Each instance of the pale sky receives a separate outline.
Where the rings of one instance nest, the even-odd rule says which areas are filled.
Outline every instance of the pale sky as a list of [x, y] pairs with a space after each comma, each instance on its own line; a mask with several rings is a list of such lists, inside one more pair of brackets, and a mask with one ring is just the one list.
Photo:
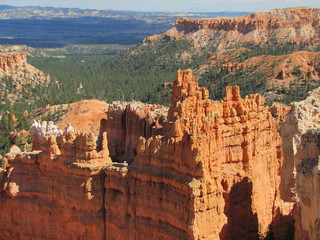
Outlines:
[[212, 12], [225, 11], [248, 11], [252, 12], [268, 10], [279, 8], [295, 7], [300, 6], [315, 7], [320, 8], [320, 0], [88, 0], [44, 0], [8, 0], [2, 1], [0, 0], [0, 5], [27, 6], [49, 6], [56, 7], [79, 8], [97, 9], [102, 10], [108, 9], [119, 10], [144, 11], [162, 11], [179, 12], [202, 11]]

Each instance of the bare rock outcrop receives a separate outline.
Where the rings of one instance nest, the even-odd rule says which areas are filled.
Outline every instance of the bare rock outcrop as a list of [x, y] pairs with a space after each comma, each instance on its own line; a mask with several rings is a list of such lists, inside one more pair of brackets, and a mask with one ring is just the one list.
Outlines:
[[106, 113], [108, 110], [108, 103], [93, 99], [91, 100], [83, 100], [79, 101], [69, 104], [56, 105], [50, 106], [46, 109], [39, 109], [39, 112], [43, 118], [43, 116], [54, 115], [61, 115], [55, 123], [58, 127], [62, 129], [70, 123], [74, 128], [81, 130], [85, 132], [94, 132], [95, 134], [99, 134], [100, 128], [100, 123], [101, 119], [106, 118]]
[[16, 153], [6, 171], [0, 170], [0, 201], [2, 206], [0, 210], [1, 218], [0, 227], [1, 239], [101, 239], [105, 239], [104, 188], [104, 174], [101, 170], [106, 164], [111, 162], [107, 145], [107, 137], [105, 133], [98, 137], [91, 133], [85, 133], [73, 131], [68, 131], [64, 133], [51, 123], [47, 124], [33, 123], [33, 135], [34, 151], [27, 153]]
[[[47, 74], [27, 63], [26, 53], [16, 52], [0, 52], [0, 79], [3, 79], [0, 82], [0, 99], [1, 99], [12, 104], [16, 102], [27, 93], [28, 95], [30, 92], [30, 88], [33, 88], [39, 85], [48, 85], [52, 80], [49, 74]], [[31, 102], [34, 101], [33, 96], [30, 100], [26, 100]]]
[[296, 202], [295, 215], [295, 235], [296, 239], [319, 239], [320, 235], [319, 227], [320, 217], [319, 199], [320, 197], [319, 185], [320, 175], [319, 171], [320, 143], [320, 88], [311, 92], [310, 96], [306, 100], [299, 102], [292, 103], [292, 109], [287, 116], [287, 121], [283, 124], [282, 131], [282, 136], [287, 141], [283, 141], [284, 157], [284, 163], [282, 171], [283, 180], [283, 184], [282, 188], [284, 196]]
[[246, 67], [247, 66], [243, 63], [234, 62], [230, 62], [228, 63], [222, 64], [220, 68], [220, 71], [226, 72], [228, 74], [237, 72], [239, 70], [244, 70]]
[[17, 90], [21, 90], [23, 85], [29, 85], [33, 87], [37, 84], [43, 83], [47, 83], [51, 80], [49, 75], [42, 72], [31, 65], [27, 63], [27, 58], [26, 53], [17, 52], [15, 53], [0, 53], [0, 77], [11, 77], [14, 82], [13, 84], [15, 85]]
[[25, 45], [0, 45], [0, 52], [3, 53], [26, 53], [27, 56], [36, 57], [49, 57], [49, 55], [42, 51], [38, 49]]
[[241, 98], [239, 87], [227, 87], [224, 101], [213, 101], [209, 99], [209, 93], [207, 89], [199, 87], [191, 70], [178, 71], [176, 80], [173, 84], [170, 109], [135, 102], [110, 104], [106, 118], [101, 120], [101, 130], [99, 135], [74, 131], [60, 132], [52, 123], [43, 124], [35, 123], [33, 133], [34, 151], [29, 153], [17, 153], [11, 160], [10, 166], [4, 171], [0, 170], [0, 195], [1, 209], [0, 234], [6, 239], [135, 239], [143, 240], [174, 239], [255, 239], [271, 234], [278, 239], [286, 239], [289, 226], [292, 220], [291, 211], [293, 202], [284, 203], [280, 194], [280, 172], [283, 161], [282, 143], [277, 127], [287, 109], [283, 106], [274, 106], [270, 109], [264, 106], [264, 99], [259, 93]]
[[[167, 121], [164, 125], [162, 135], [153, 136], [148, 139], [141, 137], [134, 162], [130, 165], [114, 164], [105, 168], [106, 176], [106, 228], [112, 230], [107, 233], [107, 239], [220, 239], [256, 239], [259, 234], [266, 237], [271, 225], [278, 239], [285, 239], [286, 228], [290, 221], [290, 213], [292, 205], [283, 203], [279, 196], [280, 172], [282, 160], [281, 139], [277, 131], [277, 121], [264, 105], [264, 98], [257, 94], [242, 99], [238, 87], [228, 88], [224, 102], [214, 102], [208, 99], [208, 89], [198, 87], [191, 70], [178, 72], [177, 79], [173, 85], [171, 103]], [[114, 200], [121, 203], [116, 209], [111, 205]]]
[[34, 120], [31, 131], [33, 150], [40, 150], [40, 146], [42, 142], [43, 142], [45, 137], [52, 135], [57, 136], [61, 136], [63, 133], [63, 131], [58, 129], [59, 128], [50, 121], [51, 122], [44, 121], [41, 123]]
[[189, 39], [194, 40], [196, 45], [199, 46], [214, 41], [219, 50], [226, 47], [241, 43], [269, 44], [271, 43], [275, 44], [294, 43], [300, 44], [303, 42], [308, 42], [312, 44], [318, 44], [314, 40], [319, 38], [319, 30], [320, 18], [319, 20], [320, 10], [317, 8], [312, 8], [303, 7], [297, 8], [278, 9], [269, 11], [254, 13], [245, 16], [237, 17], [221, 17], [210, 19], [196, 19], [180, 18], [176, 20], [175, 28], [172, 29], [165, 33], [165, 36], [177, 39]]
[[166, 122], [166, 117], [168, 109], [165, 107], [158, 105], [145, 104], [140, 102], [114, 102], [109, 105], [108, 111], [106, 119], [102, 119], [100, 131], [104, 131], [108, 132], [108, 141], [110, 153], [110, 156], [118, 161], [126, 161], [131, 163], [136, 155], [137, 147], [140, 137], [150, 138], [161, 133], [164, 122]]

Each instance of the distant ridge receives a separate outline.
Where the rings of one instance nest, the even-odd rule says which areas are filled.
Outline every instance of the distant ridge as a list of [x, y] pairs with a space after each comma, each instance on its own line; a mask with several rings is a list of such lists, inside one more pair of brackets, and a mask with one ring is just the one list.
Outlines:
[[172, 18], [182, 17], [183, 16], [187, 17], [204, 18], [222, 16], [240, 16], [250, 13], [248, 12], [231, 12], [227, 11], [223, 12], [168, 12], [146, 11], [137, 11], [117, 10], [107, 9], [103, 10], [74, 8], [56, 7], [25, 6], [0, 5], [0, 19], [27, 19], [31, 18], [35, 19], [62, 18], [76, 18], [88, 16], [92, 17], [117, 18], [122, 18], [130, 16], [136, 19], [142, 20], [147, 18], [151, 16], [154, 17], [159, 18], [164, 16]]
[[8, 5], [0, 5], [0, 10], [8, 9], [12, 9], [19, 8], [14, 6]]
[[65, 8], [30, 6], [17, 7], [6, 5], [0, 5], [0, 23], [1, 27], [0, 36], [0, 44], [23, 45], [39, 48], [52, 48], [63, 47], [67, 45], [80, 44], [120, 44], [125, 45], [138, 44], [147, 36], [164, 32], [173, 27], [176, 19], [180, 17], [203, 18], [222, 16], [236, 16], [243, 15], [243, 13], [229, 12], [206, 13], [150, 12], [135, 12], [131, 11], [83, 9], [77, 8]]

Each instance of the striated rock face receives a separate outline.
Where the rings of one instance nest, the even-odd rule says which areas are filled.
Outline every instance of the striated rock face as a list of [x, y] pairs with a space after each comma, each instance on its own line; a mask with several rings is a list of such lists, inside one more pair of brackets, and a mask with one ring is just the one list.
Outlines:
[[248, 68], [255, 66], [258, 66], [255, 72], [264, 69], [268, 69], [267, 74], [267, 80], [271, 83], [280, 85], [281, 84], [289, 86], [289, 83], [293, 81], [297, 77], [307, 81], [312, 84], [311, 80], [315, 81], [319, 84], [319, 78], [320, 56], [320, 52], [315, 52], [299, 51], [291, 54], [278, 56], [264, 55], [251, 58], [242, 63]]
[[292, 27], [292, 26], [300, 28], [306, 25], [314, 26], [319, 24], [319, 9], [302, 7], [300, 8], [276, 9], [276, 10], [253, 13], [245, 16], [237, 17], [229, 18], [231, 17], [220, 17], [213, 19], [195, 19], [181, 18], [176, 21], [176, 27], [186, 32], [195, 31], [202, 29], [220, 29], [226, 31], [232, 30], [245, 31], [250, 31], [262, 29], [269, 29], [273, 28], [275, 29], [288, 27]]
[[303, 7], [299, 8], [277, 9], [275, 10], [255, 13], [240, 17], [220, 17], [212, 19], [195, 19], [181, 18], [177, 19], [175, 27], [167, 32], [166, 35], [172, 38], [186, 38], [190, 39], [194, 38], [195, 43], [204, 44], [204, 40], [211, 41], [216, 41], [219, 49], [238, 43], [244, 43], [249, 42], [258, 44], [273, 43], [299, 43], [306, 42], [315, 43], [313, 39], [319, 39], [320, 10], [317, 8], [310, 8]]
[[295, 156], [296, 178], [296, 186], [298, 201], [295, 214], [296, 226], [296, 230], [295, 239], [320, 239], [320, 207], [319, 205], [320, 189], [320, 129], [319, 128], [316, 130], [310, 130], [301, 136], [301, 142], [297, 149], [297, 152]]
[[107, 119], [102, 119], [100, 132], [108, 131], [108, 142], [111, 157], [119, 161], [127, 161], [131, 163], [136, 155], [137, 146], [140, 136], [147, 138], [161, 133], [164, 122], [167, 120], [166, 117], [168, 109], [162, 106], [156, 105], [145, 104], [138, 102], [114, 102], [109, 105]]
[[[277, 123], [264, 105], [264, 98], [255, 94], [242, 100], [238, 87], [228, 88], [225, 100], [221, 102], [214, 102], [208, 99], [208, 90], [198, 86], [190, 70], [179, 72], [172, 89], [171, 105], [168, 114], [168, 120], [164, 125], [161, 135], [154, 136], [148, 139], [141, 138], [134, 161], [131, 165], [117, 164], [106, 167], [106, 228], [111, 230], [107, 235], [107, 239], [256, 239], [259, 234], [266, 235], [271, 224], [278, 239], [284, 239], [286, 234], [285, 224], [289, 222], [285, 215], [289, 214], [292, 204], [286, 207], [280, 199], [279, 191], [280, 177], [280, 169], [282, 161], [281, 140], [276, 129]], [[116, 208], [112, 205], [113, 200], [120, 203]]]
[[[297, 102], [292, 104], [292, 109], [287, 116], [287, 120], [282, 128], [282, 135], [287, 140], [284, 144], [284, 163], [282, 171], [283, 173], [283, 185], [282, 187], [284, 196], [296, 202], [295, 217], [295, 239], [319, 239], [320, 235], [319, 225], [320, 219], [320, 210], [319, 203], [320, 193], [319, 188], [320, 175], [319, 171], [320, 151], [320, 88], [311, 92], [310, 96], [305, 101]], [[288, 191], [288, 186], [291, 186], [291, 191]]]
[[15, 66], [20, 65], [21, 65], [24, 63], [26, 63], [26, 55], [25, 53], [21, 53], [7, 54], [2, 53], [0, 56], [0, 66], [1, 70], [7, 73], [8, 72], [13, 70]]
[[[294, 8], [278, 9], [250, 14], [239, 17], [221, 17], [206, 19], [198, 19], [180, 18], [176, 20], [175, 27], [160, 35], [156, 35], [146, 38], [143, 44], [151, 48], [159, 48], [163, 42], [167, 44], [193, 42], [192, 50], [186, 46], [175, 57], [177, 62], [192, 61], [199, 56], [203, 56], [201, 65], [195, 69], [196, 75], [203, 79], [207, 86], [215, 87], [220, 84], [224, 85], [224, 79], [237, 79], [241, 78], [250, 79], [256, 83], [255, 88], [266, 97], [267, 102], [282, 101], [286, 102], [290, 99], [282, 91], [287, 88], [291, 90], [297, 88], [305, 89], [305, 85], [317, 87], [320, 82], [320, 55], [318, 48], [320, 41], [320, 8], [298, 7]], [[220, 80], [214, 81], [215, 75], [209, 75], [214, 72], [220, 75]]]
[[[303, 87], [305, 83], [306, 83], [312, 86], [318, 86], [320, 83], [320, 52], [299, 51], [289, 54], [277, 56], [271, 55], [262, 55], [249, 58], [241, 62], [236, 57], [240, 55], [240, 52], [245, 53], [250, 53], [250, 50], [243, 48], [241, 50], [236, 48], [221, 51], [212, 55], [201, 67], [201, 69], [206, 69], [218, 66], [221, 73], [225, 74], [234, 75], [235, 79], [239, 72], [245, 72], [246, 76], [253, 76], [258, 73], [263, 73], [263, 79], [268, 87], [264, 90], [264, 95], [271, 103], [275, 99], [280, 99], [284, 97], [279, 90], [286, 86], [289, 90], [291, 84], [294, 86], [299, 85]], [[274, 92], [275, 89], [279, 91]]]
[[[1, 216], [0, 229], [1, 239], [105, 239], [104, 184], [104, 175], [101, 170], [104, 165], [111, 161], [108, 154], [106, 133], [98, 138], [93, 134], [70, 131], [59, 136], [51, 135], [42, 136], [37, 143], [40, 151], [35, 151], [28, 153], [17, 153], [11, 160], [10, 166], [4, 174], [0, 170], [0, 179], [3, 183], [0, 187]], [[36, 131], [38, 126], [34, 126], [33, 134], [41, 135]]]
[[[71, 131], [61, 132], [51, 123], [44, 124], [34, 123], [33, 134], [34, 151], [30, 153], [16, 153], [11, 155], [11, 166], [5, 171], [0, 171], [0, 195], [1, 209], [0, 235], [7, 239], [149, 239], [253, 239], [272, 235], [279, 239], [286, 239], [291, 216], [292, 203], [284, 203], [280, 197], [280, 174], [283, 158], [281, 139], [277, 130], [277, 126], [285, 109], [283, 106], [264, 107], [264, 98], [257, 93], [242, 99], [239, 87], [228, 87], [223, 101], [217, 102], [210, 100], [208, 90], [199, 86], [190, 70], [177, 72], [177, 80], [173, 83], [170, 110], [157, 106], [153, 106], [135, 102], [110, 104], [107, 118], [101, 121], [100, 135]], [[110, 155], [116, 162], [111, 162], [109, 155], [110, 148]]]

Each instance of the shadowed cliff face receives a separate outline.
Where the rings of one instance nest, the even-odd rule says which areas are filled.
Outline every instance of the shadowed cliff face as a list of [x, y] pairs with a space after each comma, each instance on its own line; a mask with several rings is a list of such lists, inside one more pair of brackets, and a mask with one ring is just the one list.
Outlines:
[[163, 124], [167, 121], [167, 114], [168, 108], [158, 105], [145, 104], [140, 102], [113, 102], [108, 109], [107, 118], [101, 120], [100, 133], [108, 132], [108, 144], [111, 158], [115, 161], [126, 161], [131, 163], [137, 154], [137, 145], [141, 136], [147, 139], [151, 137], [162, 133]]
[[247, 240], [251, 239], [253, 240], [258, 239], [258, 220], [257, 215], [253, 213], [252, 208], [252, 198], [251, 200], [252, 192], [252, 182], [250, 182], [248, 178], [244, 178], [244, 179], [237, 183], [232, 186], [229, 196], [229, 199], [226, 199], [225, 212], [228, 219], [227, 224], [223, 228], [220, 234], [220, 239], [228, 239], [233, 240], [240, 239]]
[[[217, 102], [210, 100], [207, 89], [199, 87], [191, 70], [178, 72], [172, 88], [171, 104], [168, 113], [161, 106], [153, 106], [136, 103], [110, 105], [106, 118], [102, 122], [100, 136], [89, 133], [74, 132], [71, 127], [64, 132], [60, 131], [50, 123], [39, 124], [34, 122], [34, 152], [11, 155], [12, 165], [2, 175], [3, 183], [0, 194], [2, 207], [0, 213], [3, 218], [0, 224], [0, 234], [8, 239], [39, 239], [47, 238], [66, 239], [157, 239], [255, 239], [257, 235], [266, 236], [272, 224], [275, 236], [280, 236], [279, 232], [286, 231], [288, 221], [284, 216], [289, 216], [292, 204], [288, 206], [279, 198], [280, 170], [282, 163], [281, 139], [277, 131], [278, 118], [274, 118], [268, 108], [264, 107], [264, 98], [257, 94], [241, 97], [239, 87], [228, 87], [223, 101]], [[108, 146], [111, 154], [118, 162], [111, 162]]]

